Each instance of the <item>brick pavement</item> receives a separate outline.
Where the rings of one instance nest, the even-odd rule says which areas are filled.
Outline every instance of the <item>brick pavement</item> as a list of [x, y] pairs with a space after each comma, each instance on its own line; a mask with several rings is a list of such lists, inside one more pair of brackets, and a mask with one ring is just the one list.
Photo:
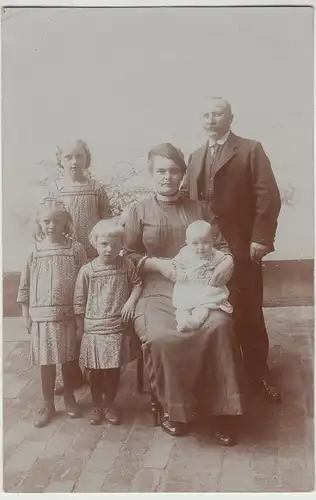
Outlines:
[[[179, 492], [284, 492], [310, 491], [314, 488], [313, 432], [313, 309], [309, 307], [265, 309], [271, 342], [270, 365], [282, 389], [284, 403], [275, 408], [259, 398], [254, 398], [249, 415], [238, 423], [239, 445], [225, 450], [214, 443], [205, 424], [193, 429], [189, 436], [172, 438], [153, 426], [149, 409], [148, 394], [136, 394], [136, 364], [129, 365], [123, 374], [117, 404], [124, 416], [122, 425], [114, 428], [105, 423], [99, 427], [90, 426], [85, 415], [83, 419], [71, 420], [65, 417], [61, 398], [57, 398], [58, 417], [48, 426], [37, 430], [32, 425], [34, 407], [39, 404], [40, 384], [38, 370], [29, 366], [28, 339], [22, 329], [20, 318], [5, 318], [4, 323], [4, 362], [3, 387], [4, 399], [3, 474], [5, 491], [10, 492]], [[90, 398], [86, 388], [77, 392], [83, 411], [88, 412]]]

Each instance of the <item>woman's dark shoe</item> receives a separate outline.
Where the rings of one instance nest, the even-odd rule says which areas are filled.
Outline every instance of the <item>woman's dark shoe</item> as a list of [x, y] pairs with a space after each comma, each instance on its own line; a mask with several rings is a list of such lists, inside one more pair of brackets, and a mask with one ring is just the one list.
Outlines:
[[163, 430], [167, 433], [172, 436], [180, 436], [185, 435], [188, 431], [188, 427], [185, 423], [179, 422], [174, 422], [169, 420], [169, 416], [168, 413], [164, 413], [160, 418], [160, 425]]
[[38, 428], [40, 428], [46, 426], [54, 417], [56, 412], [55, 408], [54, 403], [45, 403], [45, 406], [39, 409], [37, 413], [37, 417], [34, 422], [34, 426]]
[[113, 425], [118, 425], [121, 423], [121, 419], [120, 416], [117, 411], [115, 411], [112, 407], [108, 407], [104, 409], [104, 417], [106, 421]]
[[218, 443], [219, 444], [223, 446], [229, 447], [234, 446], [237, 442], [235, 438], [226, 432], [225, 432], [222, 430], [215, 430], [214, 433], [215, 438]]
[[260, 381], [261, 385], [261, 389], [266, 399], [270, 402], [274, 404], [280, 404], [282, 400], [281, 395], [281, 394], [278, 388], [273, 384], [265, 377], [261, 377]]
[[92, 409], [89, 421], [91, 425], [100, 425], [101, 423], [104, 419], [104, 412], [102, 408], [98, 408], [96, 407]]
[[83, 415], [75, 399], [74, 394], [70, 393], [71, 394], [66, 394], [64, 395], [64, 399], [65, 407], [67, 415], [71, 418], [79, 418]]

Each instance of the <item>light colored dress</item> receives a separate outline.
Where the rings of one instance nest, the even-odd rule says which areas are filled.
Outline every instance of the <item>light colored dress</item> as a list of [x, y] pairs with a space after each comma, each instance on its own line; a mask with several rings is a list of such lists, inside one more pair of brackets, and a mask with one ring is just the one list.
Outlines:
[[66, 184], [63, 177], [54, 182], [50, 189], [49, 194], [62, 200], [68, 209], [73, 219], [74, 234], [74, 238], [84, 246], [89, 261], [97, 256], [95, 248], [89, 243], [89, 236], [90, 232], [96, 223], [100, 220], [112, 217], [112, 213], [108, 197], [104, 188], [98, 181], [91, 179], [87, 179], [86, 183], [70, 185]]
[[133, 288], [141, 286], [141, 281], [133, 264], [129, 259], [118, 255], [114, 262], [108, 265], [100, 264], [96, 258], [81, 268], [77, 279], [74, 297], [74, 306], [75, 314], [79, 315], [84, 314], [84, 332], [81, 345], [80, 364], [89, 369], [101, 369], [116, 368], [139, 357], [139, 342], [130, 327], [124, 325], [121, 320], [121, 311], [128, 299]]
[[194, 308], [201, 307], [212, 309], [220, 309], [228, 313], [232, 313], [232, 305], [228, 302], [229, 292], [227, 286], [212, 286], [210, 283], [216, 268], [226, 257], [224, 253], [218, 250], [213, 249], [212, 253], [209, 257], [202, 259], [192, 253], [190, 247], [184, 246], [173, 260], [176, 270], [176, 281], [173, 292], [173, 304], [176, 309], [189, 310]]
[[31, 335], [31, 361], [33, 365], [62, 364], [76, 359], [76, 340], [75, 319], [73, 305], [73, 296], [76, 279], [80, 268], [87, 260], [83, 246], [79, 243], [68, 238], [65, 243], [53, 248], [42, 248], [39, 242], [35, 243], [22, 272], [18, 294], [17, 302], [29, 304], [29, 312], [32, 320]]

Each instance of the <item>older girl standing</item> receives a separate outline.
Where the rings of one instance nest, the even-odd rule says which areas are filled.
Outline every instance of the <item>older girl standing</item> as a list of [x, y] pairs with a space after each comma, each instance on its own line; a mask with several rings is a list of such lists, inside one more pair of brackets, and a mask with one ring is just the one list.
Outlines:
[[72, 217], [74, 230], [74, 238], [84, 246], [88, 260], [95, 258], [98, 254], [89, 241], [89, 235], [91, 230], [99, 220], [112, 217], [112, 214], [108, 197], [104, 188], [98, 181], [89, 178], [88, 171], [91, 161], [91, 153], [86, 143], [82, 140], [76, 139], [69, 142], [62, 146], [57, 148], [56, 156], [58, 165], [63, 175], [50, 187], [51, 194], [61, 199], [67, 207]]

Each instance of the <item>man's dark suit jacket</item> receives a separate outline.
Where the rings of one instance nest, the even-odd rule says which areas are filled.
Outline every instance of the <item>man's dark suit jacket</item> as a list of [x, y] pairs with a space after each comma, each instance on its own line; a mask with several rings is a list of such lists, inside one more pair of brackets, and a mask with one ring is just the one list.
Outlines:
[[[281, 206], [280, 195], [272, 169], [268, 158], [259, 142], [239, 137], [231, 132], [222, 150], [219, 163], [214, 179], [214, 188], [211, 208], [218, 219], [219, 225], [234, 257], [238, 259], [249, 259], [249, 248], [250, 242], [257, 242], [269, 246], [271, 252], [275, 249], [273, 245], [277, 226], [277, 220]], [[181, 192], [192, 199], [199, 200], [207, 200], [204, 171], [204, 167], [208, 143], [192, 153], [188, 162], [188, 168], [181, 187]]]

